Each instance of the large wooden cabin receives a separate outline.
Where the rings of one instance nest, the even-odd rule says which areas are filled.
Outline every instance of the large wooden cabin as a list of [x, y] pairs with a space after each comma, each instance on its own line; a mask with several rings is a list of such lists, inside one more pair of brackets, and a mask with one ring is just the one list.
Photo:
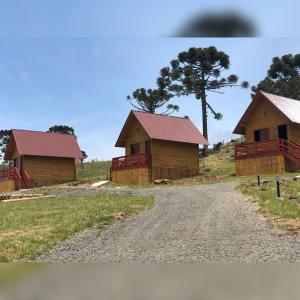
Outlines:
[[191, 121], [190, 119], [148, 113], [137, 111], [131, 111], [128, 117], [116, 143], [116, 147], [121, 147], [125, 148], [125, 156], [113, 158], [111, 172], [112, 182], [120, 184], [146, 184], [152, 182], [157, 179], [176, 179], [185, 177], [196, 176], [199, 172], [199, 144], [207, 144], [207, 140], [202, 135]]
[[39, 187], [49, 185], [67, 182], [76, 180], [76, 163], [83, 157], [75, 136], [55, 133], [50, 133], [34, 131], [18, 130], [12, 130], [12, 131], [5, 155], [5, 160], [11, 161], [10, 168], [0, 171], [0, 190], [4, 191], [25, 188]]
[[235, 151], [236, 171], [236, 175], [251, 175], [277, 173], [281, 173], [290, 171], [294, 171], [300, 168], [300, 101], [287, 98], [263, 92], [258, 92], [250, 104], [234, 131], [235, 134], [240, 134], [245, 136], [245, 143], [236, 145]]

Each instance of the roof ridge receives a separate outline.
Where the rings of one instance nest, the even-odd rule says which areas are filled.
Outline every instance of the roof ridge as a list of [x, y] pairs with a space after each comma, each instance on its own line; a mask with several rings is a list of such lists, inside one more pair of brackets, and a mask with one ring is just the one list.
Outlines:
[[191, 119], [183, 117], [175, 116], [167, 115], [155, 113], [145, 112], [146, 111], [131, 110], [132, 112], [136, 112], [146, 114], [159, 116], [176, 118], [181, 119], [189, 120]]
[[19, 129], [13, 128], [15, 129], [10, 129], [13, 131], [20, 131], [33, 132], [37, 133], [50, 134], [57, 135], [72, 136], [76, 137], [75, 135], [67, 134], [65, 134], [57, 132], [50, 132], [35, 130]]
[[284, 96], [279, 95], [271, 93], [266, 92], [264, 91], [260, 91], [264, 94], [265, 94], [273, 96], [282, 98], [287, 99], [291, 101], [293, 101], [300, 102], [300, 100], [295, 99], [286, 97]]

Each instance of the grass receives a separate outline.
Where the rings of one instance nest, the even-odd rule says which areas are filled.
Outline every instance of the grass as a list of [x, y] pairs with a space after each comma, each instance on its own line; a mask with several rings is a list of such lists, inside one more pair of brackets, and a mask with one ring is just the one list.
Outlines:
[[1, 221], [0, 226], [0, 260], [3, 262], [12, 262], [33, 261], [40, 254], [51, 248], [58, 242], [69, 238], [76, 233], [93, 226], [100, 228], [113, 222], [118, 214], [122, 212], [126, 216], [138, 213], [152, 206], [154, 200], [150, 197], [110, 195], [96, 195], [92, 196], [34, 200], [6, 203], [0, 203], [0, 217]]
[[290, 173], [284, 179], [284, 180], [281, 184], [281, 194], [282, 198], [277, 198], [277, 192], [275, 183], [274, 178], [270, 182], [266, 182], [259, 187], [253, 183], [242, 183], [239, 187], [244, 194], [251, 197], [252, 200], [258, 204], [258, 211], [263, 214], [267, 216], [270, 221], [273, 221], [285, 229], [296, 232], [300, 232], [300, 181], [294, 181], [290, 179]]
[[83, 181], [95, 179], [103, 180], [107, 179], [107, 176], [109, 172], [111, 165], [111, 161], [93, 160], [89, 162], [84, 162], [83, 164], [79, 164], [77, 167], [77, 178], [79, 181]]
[[200, 159], [200, 175], [217, 176], [229, 176], [235, 174], [234, 148], [235, 144], [241, 142], [241, 140], [234, 140], [236, 141], [229, 142], [222, 145], [218, 151], [212, 150], [209, 151], [209, 156]]

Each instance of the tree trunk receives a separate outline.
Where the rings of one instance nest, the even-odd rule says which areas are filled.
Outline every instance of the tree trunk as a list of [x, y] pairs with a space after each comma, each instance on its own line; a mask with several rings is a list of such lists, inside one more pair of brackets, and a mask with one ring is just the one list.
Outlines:
[[[205, 91], [202, 94], [201, 98], [202, 104], [202, 115], [203, 131], [203, 135], [206, 139], [208, 142], [208, 128], [207, 111], [207, 105]], [[204, 145], [203, 154], [204, 157], [208, 156], [208, 145]]]

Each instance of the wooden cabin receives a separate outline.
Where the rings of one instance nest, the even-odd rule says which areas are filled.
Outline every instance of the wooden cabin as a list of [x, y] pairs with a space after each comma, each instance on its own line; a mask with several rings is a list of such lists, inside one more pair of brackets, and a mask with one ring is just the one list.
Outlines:
[[0, 171], [0, 191], [38, 187], [62, 183], [76, 180], [76, 163], [83, 157], [75, 136], [62, 134], [23, 130], [17, 130], [13, 129], [11, 135], [7, 148], [4, 159], [10, 161], [10, 168]]
[[131, 111], [119, 136], [115, 146], [125, 148], [125, 156], [113, 158], [112, 163], [111, 174], [112, 182], [119, 184], [145, 184], [150, 183], [157, 179], [176, 179], [185, 177], [196, 176], [199, 172], [199, 144], [207, 144], [207, 141], [191, 121], [190, 119], [149, 113], [137, 111]]
[[251, 175], [277, 173], [293, 171], [300, 169], [300, 101], [287, 98], [263, 92], [258, 92], [252, 101], [233, 132], [237, 134], [245, 135], [245, 143], [236, 145], [235, 151], [236, 175]]

